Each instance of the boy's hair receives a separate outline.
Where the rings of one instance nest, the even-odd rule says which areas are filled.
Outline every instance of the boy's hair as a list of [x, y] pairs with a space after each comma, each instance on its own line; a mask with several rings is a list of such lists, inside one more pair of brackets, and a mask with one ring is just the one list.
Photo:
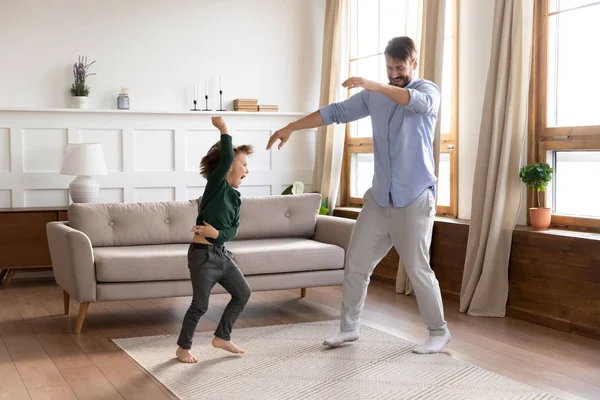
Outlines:
[[[220, 142], [216, 142], [209, 150], [206, 155], [202, 159], [200, 165], [200, 173], [206, 180], [208, 177], [217, 167], [220, 161], [221, 155]], [[247, 144], [236, 146], [234, 148], [234, 157], [239, 154], [245, 154], [249, 157], [254, 151], [254, 146]]]
[[390, 40], [387, 45], [385, 50], [385, 54], [396, 60], [406, 62], [410, 62], [417, 57], [417, 51], [416, 46], [413, 40], [405, 35], [401, 37], [396, 37]]

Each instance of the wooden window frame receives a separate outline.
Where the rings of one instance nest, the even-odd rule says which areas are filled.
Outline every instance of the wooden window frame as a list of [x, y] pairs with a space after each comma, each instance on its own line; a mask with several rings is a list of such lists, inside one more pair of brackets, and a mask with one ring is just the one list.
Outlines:
[[[459, 0], [453, 0], [452, 56], [453, 72], [451, 89], [452, 91], [450, 132], [441, 135], [440, 146], [440, 153], [450, 153], [450, 205], [437, 205], [437, 215], [458, 217], [458, 32]], [[351, 132], [351, 124], [346, 124], [346, 133], [343, 160], [341, 186], [340, 184], [342, 206], [360, 206], [364, 204], [363, 198], [351, 196], [351, 181], [352, 155], [359, 153], [373, 153], [373, 137], [352, 137]], [[383, 52], [360, 57], [350, 58], [348, 64], [348, 70], [350, 74], [352, 62], [376, 56], [383, 57]], [[348, 90], [348, 98], [352, 91]], [[442, 122], [438, 120], [438, 125]]]
[[[531, 72], [529, 100], [528, 162], [528, 163], [543, 162], [548, 162], [547, 156], [549, 151], [562, 150], [600, 150], [600, 125], [587, 126], [547, 127], [548, 74], [548, 50], [549, 18], [554, 15], [592, 6], [599, 6], [599, 1], [587, 5], [550, 13], [549, 8], [549, 0], [535, 0], [533, 46]], [[580, 230], [600, 230], [600, 218], [589, 218], [558, 214], [552, 213], [551, 226], [557, 228], [574, 228]], [[527, 198], [528, 207], [536, 207], [535, 195], [528, 189]], [[547, 201], [545, 192], [541, 197], [541, 206], [545, 208]], [[529, 225], [529, 212], [526, 219]]]

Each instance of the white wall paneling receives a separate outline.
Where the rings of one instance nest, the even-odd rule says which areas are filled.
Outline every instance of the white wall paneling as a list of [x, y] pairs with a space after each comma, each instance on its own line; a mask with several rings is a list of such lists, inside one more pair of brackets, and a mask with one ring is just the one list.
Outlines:
[[124, 193], [123, 188], [100, 188], [99, 198], [97, 203], [102, 203], [106, 204], [113, 203], [122, 203], [124, 198]]
[[171, 201], [175, 200], [175, 187], [139, 187], [134, 189], [135, 196], [134, 200], [141, 203], [146, 202], [154, 202]]
[[[242, 197], [247, 196], [269, 196], [273, 194], [272, 189], [270, 185], [254, 185], [242, 184], [239, 190], [242, 196]], [[278, 192], [274, 194], [279, 194]]]
[[61, 167], [64, 152], [67, 142], [67, 129], [26, 128], [22, 130], [23, 162], [23, 172], [32, 173], [38, 172], [45, 173], [59, 172]]
[[[210, 147], [219, 140], [219, 132], [212, 126], [210, 118], [213, 114], [193, 112], [48, 109], [0, 109], [0, 154], [5, 154], [0, 162], [0, 207], [65, 206], [69, 204], [68, 185], [76, 177], [59, 175], [65, 146], [70, 142], [96, 142], [101, 144], [109, 172], [107, 176], [95, 176], [101, 187], [99, 203], [126, 202], [144, 202], [198, 198], [207, 182], [199, 175], [199, 162]], [[255, 152], [249, 160], [249, 173], [240, 190], [243, 196], [279, 194], [287, 182], [304, 181], [307, 192], [311, 186], [314, 157], [315, 131], [298, 131], [281, 151], [276, 148], [266, 151], [267, 140], [273, 132], [300, 117], [301, 113], [248, 113], [226, 112], [223, 115], [236, 144], [254, 144]]]
[[55, 207], [67, 205], [69, 196], [67, 189], [25, 189], [23, 195], [25, 207]]
[[102, 147], [104, 158], [109, 172], [123, 172], [123, 133], [121, 129], [81, 129], [79, 132], [79, 136], [78, 141], [83, 142], [100, 143]]
[[5, 173], [10, 172], [11, 163], [10, 152], [10, 131], [8, 128], [4, 128], [0, 127], [0, 173]]
[[205, 188], [204, 186], [197, 186], [195, 187], [187, 187], [186, 190], [186, 195], [185, 199], [187, 200], [196, 199], [202, 196], [203, 192]]
[[175, 157], [174, 153], [175, 143], [175, 134], [173, 130], [147, 129], [136, 129], [134, 132], [134, 171], [175, 171]]
[[12, 205], [12, 199], [11, 190], [7, 189], [0, 189], [0, 208], [10, 208]]

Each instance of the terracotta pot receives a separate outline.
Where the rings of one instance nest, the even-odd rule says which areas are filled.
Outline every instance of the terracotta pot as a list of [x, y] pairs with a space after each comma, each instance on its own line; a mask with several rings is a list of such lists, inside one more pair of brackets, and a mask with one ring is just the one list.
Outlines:
[[537, 230], [542, 230], [546, 229], [550, 226], [551, 222], [551, 208], [529, 208], [530, 218], [530, 222], [532, 227]]

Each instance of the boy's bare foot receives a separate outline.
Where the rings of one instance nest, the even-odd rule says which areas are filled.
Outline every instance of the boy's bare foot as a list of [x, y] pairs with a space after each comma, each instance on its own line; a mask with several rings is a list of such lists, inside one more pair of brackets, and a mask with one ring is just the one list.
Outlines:
[[192, 354], [190, 350], [186, 350], [180, 347], [179, 346], [176, 352], [176, 355], [179, 360], [180, 361], [184, 363], [197, 363], [198, 361], [196, 357]]
[[232, 353], [239, 354], [243, 354], [246, 352], [245, 351], [236, 346], [232, 341], [227, 341], [218, 337], [215, 337], [212, 342], [212, 346], [216, 348], [222, 349]]

